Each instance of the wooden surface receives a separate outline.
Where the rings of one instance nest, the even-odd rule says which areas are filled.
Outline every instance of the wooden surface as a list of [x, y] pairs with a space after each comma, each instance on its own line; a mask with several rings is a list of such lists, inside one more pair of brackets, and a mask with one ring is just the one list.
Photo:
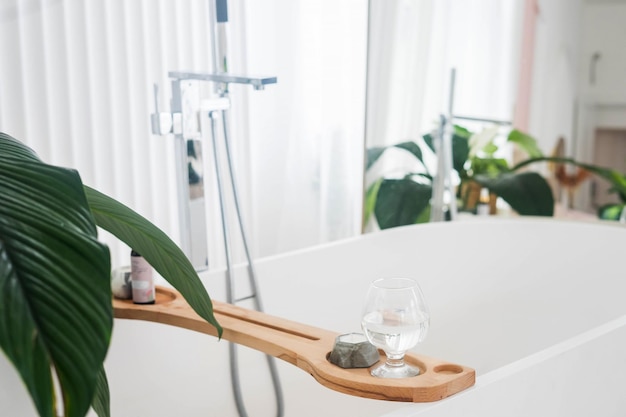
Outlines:
[[[255, 349], [288, 362], [308, 372], [321, 384], [336, 391], [361, 397], [394, 401], [421, 402], [437, 401], [469, 387], [475, 383], [475, 371], [467, 367], [419, 355], [407, 354], [406, 361], [421, 369], [421, 374], [416, 377], [397, 379], [384, 379], [371, 376], [368, 369], [344, 369], [330, 363], [327, 358], [333, 347], [337, 333], [221, 302], [213, 301], [215, 316], [223, 328], [223, 339]], [[152, 305], [138, 305], [129, 300], [113, 300], [115, 318], [143, 320], [172, 325], [216, 336], [216, 329], [197, 315], [175, 290], [157, 287], [156, 303]], [[381, 351], [381, 360], [386, 359]]]

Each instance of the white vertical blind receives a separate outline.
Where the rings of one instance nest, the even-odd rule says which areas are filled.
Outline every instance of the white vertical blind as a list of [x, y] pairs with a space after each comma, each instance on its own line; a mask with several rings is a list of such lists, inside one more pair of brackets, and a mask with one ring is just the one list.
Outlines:
[[[28, 144], [48, 163], [77, 169], [85, 183], [121, 201], [152, 221], [176, 240], [178, 236], [178, 216], [176, 202], [173, 145], [169, 137], [154, 137], [150, 132], [149, 115], [153, 110], [152, 83], [159, 82], [161, 108], [169, 108], [169, 82], [166, 71], [177, 69], [208, 71], [210, 62], [208, 24], [208, 5], [206, 0], [127, 1], [123, 0], [90, 1], [76, 0], [3, 0], [0, 4], [0, 54], [3, 58], [0, 67], [0, 129]], [[126, 247], [104, 232], [102, 238], [111, 246], [114, 266], [128, 263]]]

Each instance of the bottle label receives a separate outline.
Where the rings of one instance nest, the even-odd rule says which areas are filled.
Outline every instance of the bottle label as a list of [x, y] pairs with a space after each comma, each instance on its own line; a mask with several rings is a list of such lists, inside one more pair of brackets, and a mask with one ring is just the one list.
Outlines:
[[155, 288], [153, 279], [152, 268], [143, 257], [133, 256], [131, 258], [131, 268], [132, 292], [133, 302], [145, 304], [148, 303], [153, 303], [155, 299]]

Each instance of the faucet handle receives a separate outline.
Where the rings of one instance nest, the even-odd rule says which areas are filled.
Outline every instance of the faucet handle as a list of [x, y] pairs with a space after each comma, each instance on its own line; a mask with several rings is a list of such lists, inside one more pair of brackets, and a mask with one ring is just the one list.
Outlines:
[[158, 88], [158, 84], [154, 82], [153, 87], [154, 102], [155, 112], [151, 114], [151, 130], [154, 135], [163, 135], [167, 134], [172, 133], [172, 127], [173, 123], [172, 118], [172, 114], [165, 112], [159, 112]]

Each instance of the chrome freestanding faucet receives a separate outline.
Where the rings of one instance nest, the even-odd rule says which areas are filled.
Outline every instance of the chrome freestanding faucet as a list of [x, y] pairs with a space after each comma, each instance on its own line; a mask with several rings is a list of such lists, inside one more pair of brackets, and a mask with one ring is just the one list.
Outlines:
[[[219, 96], [204, 102], [201, 110], [208, 113], [211, 127], [211, 143], [222, 230], [227, 269], [226, 296], [228, 302], [234, 304], [244, 300], [252, 300], [256, 309], [262, 312], [262, 305], [257, 286], [256, 273], [251, 255], [240, 206], [236, 176], [233, 168], [228, 125], [228, 111], [230, 107], [230, 99], [228, 95], [228, 85], [232, 83], [252, 85], [255, 90], [263, 90], [266, 85], [277, 83], [276, 77], [259, 77], [224, 74], [171, 71], [169, 75], [172, 87], [171, 113], [163, 113], [158, 111], [152, 115], [152, 129], [154, 134], [161, 135], [172, 133], [174, 137], [182, 249], [190, 259], [198, 271], [208, 269], [208, 246], [206, 233], [195, 234], [192, 238], [192, 231], [197, 230], [205, 231], [207, 222], [204, 196], [203, 179], [193, 168], [192, 159], [198, 158], [194, 143], [197, 135], [193, 121], [198, 115], [189, 113], [184, 102], [188, 92], [183, 84], [189, 81], [205, 81], [219, 84]], [[226, 185], [230, 186], [242, 242], [248, 265], [249, 282], [251, 294], [238, 298], [235, 294], [228, 215], [225, 209]], [[233, 390], [238, 411], [241, 417], [247, 417], [240, 388], [236, 344], [229, 343]], [[274, 359], [268, 355], [267, 360], [275, 390], [278, 416], [284, 416], [282, 392]], [[222, 166], [218, 145], [218, 126], [221, 122], [223, 130], [223, 146], [227, 172]], [[231, 178], [228, 185], [224, 180], [225, 176]]]
[[[238, 189], [231, 156], [228, 117], [230, 107], [229, 84], [241, 84], [250, 85], [256, 90], [263, 90], [267, 84], [275, 84], [278, 80], [275, 76], [263, 77], [230, 74], [228, 68], [225, 25], [228, 21], [227, 0], [209, 0], [210, 12], [215, 18], [210, 20], [214, 40], [212, 51], [214, 68], [212, 72], [169, 71], [172, 93], [170, 113], [160, 113], [158, 108], [157, 91], [155, 86], [155, 105], [156, 113], [151, 116], [152, 132], [158, 135], [173, 133], [174, 137], [182, 249], [198, 271], [208, 269], [208, 245], [206, 233], [207, 216], [204, 195], [204, 178], [194, 168], [194, 164], [201, 156], [196, 147], [199, 134], [197, 126], [197, 110], [190, 103], [194, 101], [194, 89], [188, 87], [193, 82], [208, 82], [214, 85], [215, 97], [204, 102], [201, 111], [208, 113], [211, 129], [211, 142], [226, 262], [226, 292], [227, 302], [234, 304], [244, 300], [252, 300], [255, 309], [262, 311], [262, 305], [257, 285], [256, 274], [248, 243], [239, 202]], [[250, 294], [239, 298], [235, 294], [228, 215], [225, 209], [224, 175], [230, 178], [230, 188], [248, 268]], [[244, 405], [239, 376], [237, 348], [235, 344], [229, 343], [230, 366], [233, 392], [238, 413], [242, 417], [248, 416]], [[278, 417], [284, 416], [284, 403], [278, 374], [273, 356], [266, 357], [274, 389]], [[223, 130], [223, 146], [227, 172], [220, 166], [221, 159], [218, 150], [218, 126], [221, 122]]]
[[192, 230], [205, 230], [206, 224], [206, 212], [203, 201], [204, 193], [201, 182], [203, 178], [194, 170], [192, 161], [201, 157], [195, 150], [193, 141], [200, 136], [197, 125], [197, 108], [189, 108], [187, 97], [195, 93], [187, 82], [192, 81], [205, 81], [214, 83], [219, 86], [220, 98], [211, 100], [213, 108], [210, 110], [225, 112], [230, 108], [230, 100], [228, 96], [228, 84], [249, 84], [256, 90], [263, 90], [266, 85], [277, 83], [277, 77], [261, 77], [182, 71], [170, 71], [172, 96], [170, 112], [159, 112], [158, 97], [158, 87], [154, 87], [156, 112], [151, 115], [152, 133], [156, 135], [174, 134], [177, 181], [178, 186], [177, 190], [180, 222], [181, 247], [198, 272], [208, 268], [208, 245], [205, 235], [195, 234], [192, 239]]

